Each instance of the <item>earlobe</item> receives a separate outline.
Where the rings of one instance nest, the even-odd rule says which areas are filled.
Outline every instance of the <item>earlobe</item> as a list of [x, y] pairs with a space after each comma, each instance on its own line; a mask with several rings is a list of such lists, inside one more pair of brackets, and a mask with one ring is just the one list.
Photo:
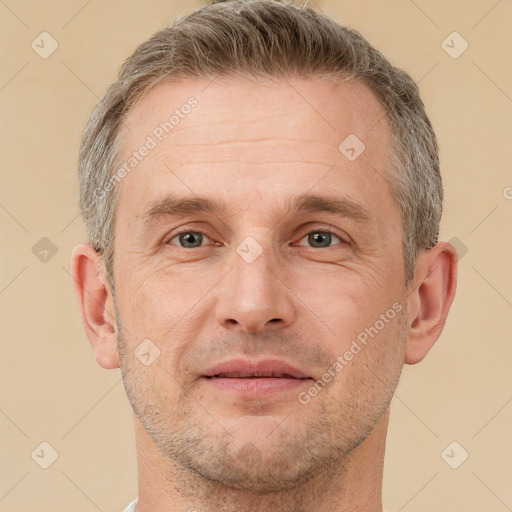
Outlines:
[[96, 360], [101, 367], [111, 369], [119, 367], [119, 360], [117, 346], [116, 321], [113, 309], [113, 303], [110, 289], [101, 269], [101, 257], [91, 245], [81, 244], [72, 250], [70, 269], [75, 293], [77, 297], [85, 330], [94, 352]]
[[457, 253], [455, 247], [448, 242], [438, 242], [432, 249], [419, 255], [416, 267], [415, 278], [408, 297], [408, 333], [405, 360], [406, 364], [415, 364], [422, 361], [439, 337], [445, 324], [447, 316], [455, 295], [457, 274]]

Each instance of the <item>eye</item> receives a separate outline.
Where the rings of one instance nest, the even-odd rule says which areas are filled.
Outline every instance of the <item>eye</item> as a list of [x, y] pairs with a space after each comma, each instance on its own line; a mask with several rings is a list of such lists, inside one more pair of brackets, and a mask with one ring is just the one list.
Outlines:
[[167, 242], [169, 244], [178, 245], [184, 248], [196, 248], [202, 246], [204, 241], [210, 239], [204, 233], [196, 231], [184, 231], [179, 233]]
[[326, 248], [330, 246], [332, 242], [343, 243], [343, 241], [336, 235], [328, 231], [313, 231], [300, 240], [306, 240], [308, 244], [315, 248]]

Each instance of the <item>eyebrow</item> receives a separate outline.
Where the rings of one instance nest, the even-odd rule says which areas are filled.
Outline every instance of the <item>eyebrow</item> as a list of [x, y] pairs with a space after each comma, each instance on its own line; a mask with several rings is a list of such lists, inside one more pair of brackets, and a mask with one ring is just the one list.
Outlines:
[[350, 218], [358, 222], [367, 223], [371, 221], [371, 215], [363, 206], [347, 198], [331, 197], [320, 196], [308, 194], [297, 196], [289, 202], [289, 208], [298, 212], [329, 212], [344, 217]]
[[144, 224], [152, 224], [162, 218], [180, 215], [184, 215], [196, 213], [213, 213], [211, 214], [225, 213], [226, 209], [224, 205], [211, 198], [200, 197], [186, 198], [180, 198], [169, 196], [161, 200], [149, 203], [149, 207], [146, 210], [143, 218]]
[[[149, 203], [144, 213], [143, 220], [145, 226], [151, 225], [164, 218], [175, 216], [199, 213], [209, 213], [217, 216], [226, 214], [229, 206], [212, 198], [200, 197], [182, 198], [169, 196], [161, 200]], [[321, 196], [309, 194], [303, 194], [294, 197], [288, 201], [288, 211], [301, 212], [328, 212], [343, 217], [350, 218], [358, 222], [367, 223], [371, 222], [371, 215], [363, 206], [349, 199], [329, 196]]]

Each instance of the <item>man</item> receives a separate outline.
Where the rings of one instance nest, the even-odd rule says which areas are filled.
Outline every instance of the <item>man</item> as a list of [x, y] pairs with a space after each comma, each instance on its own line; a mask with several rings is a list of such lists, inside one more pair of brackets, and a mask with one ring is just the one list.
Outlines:
[[138, 512], [189, 511], [259, 511], [380, 512], [384, 453], [390, 405], [403, 365], [421, 362], [440, 335], [456, 290], [456, 248], [437, 239], [443, 204], [436, 139], [413, 80], [394, 67], [361, 36], [313, 10], [265, 0], [213, 4], [200, 9], [154, 35], [131, 55], [86, 125], [80, 153], [80, 202], [90, 241], [73, 250], [71, 268], [85, 329], [98, 363], [105, 369], [120, 368], [133, 411], [138, 463], [138, 499], [127, 508]]

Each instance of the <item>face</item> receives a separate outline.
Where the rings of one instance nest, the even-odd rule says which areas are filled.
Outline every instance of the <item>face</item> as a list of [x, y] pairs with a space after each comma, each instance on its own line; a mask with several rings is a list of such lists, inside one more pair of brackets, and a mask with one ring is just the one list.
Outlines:
[[[116, 209], [114, 275], [121, 369], [131, 406], [158, 449], [173, 464], [234, 488], [261, 490], [283, 489], [313, 477], [322, 468], [339, 463], [366, 438], [388, 408], [404, 362], [406, 334], [406, 311], [401, 219], [385, 176], [391, 149], [390, 131], [380, 104], [365, 86], [353, 81], [341, 84], [302, 80], [261, 83], [228, 79], [158, 85], [127, 116], [121, 157], [126, 161], [137, 153], [137, 162], [120, 184]], [[172, 128], [164, 124], [177, 109]]]

